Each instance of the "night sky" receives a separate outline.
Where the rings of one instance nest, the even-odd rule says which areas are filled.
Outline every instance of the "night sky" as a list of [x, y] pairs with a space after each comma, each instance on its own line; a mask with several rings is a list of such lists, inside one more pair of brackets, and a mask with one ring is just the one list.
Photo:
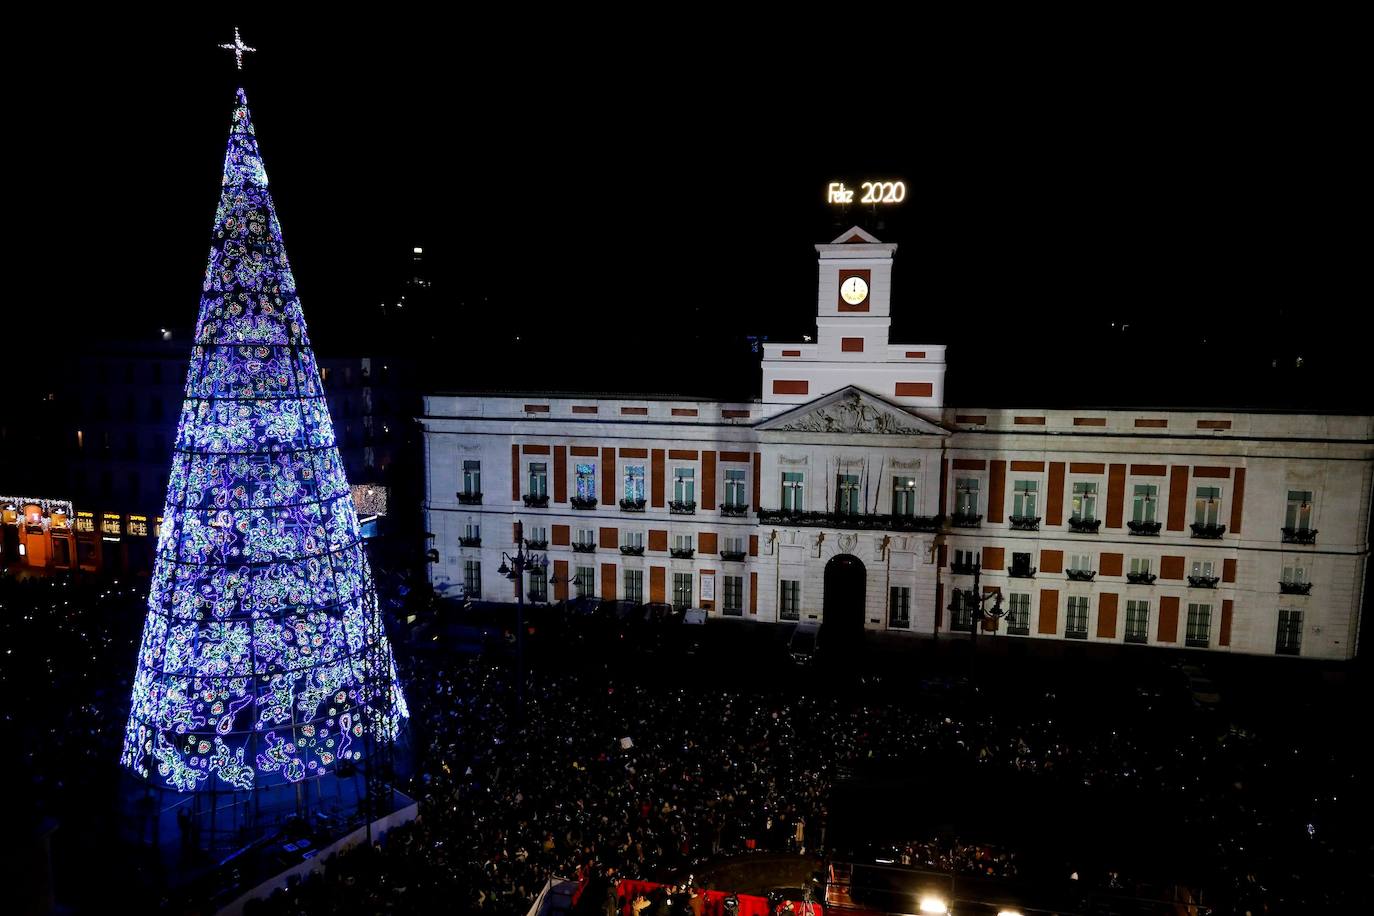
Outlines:
[[[666, 37], [660, 24], [549, 22], [540, 37], [524, 22], [347, 19], [296, 24], [236, 14], [175, 23], [99, 18], [28, 31], [11, 53], [28, 78], [11, 89], [14, 224], [28, 226], [22, 332], [60, 341], [73, 334], [140, 334], [194, 323], [237, 74], [227, 50], [236, 23], [251, 46], [243, 76], [307, 318], [323, 354], [355, 348], [406, 275], [411, 247], [425, 248], [431, 310], [411, 352], [443, 387], [552, 387], [724, 393], [757, 368], [744, 336], [796, 339], [814, 328], [815, 245], [857, 222], [898, 245], [893, 342], [949, 343], [951, 397], [963, 403], [1369, 406], [1349, 369], [1362, 348], [1338, 326], [1369, 299], [1353, 276], [1365, 235], [1354, 227], [1369, 152], [1337, 54], [1310, 68], [1250, 67], [1205, 54], [1131, 54], [1107, 45], [1088, 55], [998, 55], [968, 34], [885, 36], [901, 54], [849, 54], [831, 22], [793, 22], [810, 44], [733, 27]], [[901, 178], [909, 189], [901, 207], [839, 213], [823, 201], [827, 181]]]

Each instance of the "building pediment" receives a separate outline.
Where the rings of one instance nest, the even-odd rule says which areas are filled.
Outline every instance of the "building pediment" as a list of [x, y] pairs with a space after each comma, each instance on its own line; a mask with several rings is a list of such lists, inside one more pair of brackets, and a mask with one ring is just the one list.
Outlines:
[[853, 386], [849, 386], [771, 418], [756, 427], [761, 431], [830, 433], [847, 435], [864, 434], [904, 436], [949, 436], [948, 430], [880, 397]]

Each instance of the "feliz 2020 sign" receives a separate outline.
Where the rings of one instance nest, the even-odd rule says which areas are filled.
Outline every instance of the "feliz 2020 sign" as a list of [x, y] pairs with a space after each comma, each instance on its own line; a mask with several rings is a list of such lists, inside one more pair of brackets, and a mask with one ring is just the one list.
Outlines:
[[860, 184], [861, 197], [855, 202], [856, 189], [849, 188], [842, 182], [830, 182], [827, 187], [827, 204], [851, 204], [857, 202], [863, 204], [897, 204], [904, 201], [906, 194], [905, 184], [901, 181], [865, 181]]

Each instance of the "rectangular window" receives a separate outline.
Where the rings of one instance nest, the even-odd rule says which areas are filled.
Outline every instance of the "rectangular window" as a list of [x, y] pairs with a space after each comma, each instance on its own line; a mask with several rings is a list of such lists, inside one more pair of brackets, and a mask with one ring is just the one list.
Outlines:
[[547, 464], [542, 462], [534, 463], [529, 464], [529, 495], [536, 497], [547, 497]]
[[1301, 646], [1303, 612], [1299, 610], [1280, 609], [1279, 614], [1276, 647], [1276, 654], [1299, 655]]
[[1066, 638], [1087, 639], [1088, 617], [1088, 598], [1084, 596], [1070, 596], [1067, 600], [1067, 610], [1065, 634]]
[[674, 549], [681, 551], [684, 550], [693, 550], [693, 534], [674, 534]]
[[471, 540], [480, 540], [480, 524], [472, 521], [466, 521], [464, 528], [464, 539]]
[[860, 507], [860, 477], [856, 474], [839, 474], [837, 478], [837, 496], [836, 511], [845, 514], [858, 514], [862, 511]]
[[1124, 641], [1128, 643], [1144, 644], [1148, 642], [1149, 602], [1144, 600], [1127, 600], [1126, 605], [1126, 615]]
[[547, 544], [547, 527], [530, 527], [526, 529], [526, 540], [534, 544]]
[[972, 632], [973, 611], [976, 603], [972, 590], [965, 591], [955, 588], [952, 593], [951, 608], [951, 629]]
[[746, 478], [745, 471], [741, 469], [727, 469], [724, 474], [725, 505], [732, 507], [742, 507], [746, 505]]
[[695, 503], [695, 491], [694, 468], [676, 468], [674, 474], [674, 501], [682, 503]]
[[1201, 486], [1196, 488], [1195, 507], [1195, 523], [1200, 525], [1217, 526], [1220, 508], [1220, 488], [1213, 486]]
[[914, 516], [916, 512], [916, 478], [903, 476], [893, 477], [893, 502], [892, 514], [896, 516]]
[[1072, 554], [1069, 558], [1069, 569], [1078, 572], [1090, 572], [1093, 568], [1091, 555], [1086, 555]]
[[575, 464], [576, 484], [575, 492], [578, 499], [591, 500], [596, 498], [596, 464]]
[[594, 583], [594, 567], [577, 567], [574, 580], [576, 592], [576, 596], [580, 598], [593, 596], [595, 588]]
[[1151, 560], [1147, 558], [1132, 558], [1130, 562], [1130, 573], [1134, 576], [1146, 576], [1150, 574], [1151, 570]]
[[644, 547], [644, 533], [641, 531], [625, 531], [623, 534], [623, 546], [642, 550]]
[[1187, 627], [1185, 644], [1190, 647], [1208, 648], [1210, 643], [1210, 605], [1190, 603], [1188, 607]]
[[974, 550], [955, 548], [952, 553], [953, 558], [952, 565], [953, 568], [971, 569], [975, 564], [978, 559], [978, 552]]
[[481, 599], [481, 565], [479, 560], [464, 560], [464, 575], [465, 597], [471, 599]]
[[627, 466], [625, 470], [625, 492], [624, 497], [627, 501], [636, 502], [643, 502], [645, 498], [645, 468], [641, 465]]
[[1024, 518], [1031, 518], [1036, 517], [1037, 507], [1037, 481], [1018, 480], [1014, 482], [1013, 497], [1013, 516]]
[[643, 603], [643, 571], [636, 569], [626, 569], [623, 574], [624, 586], [624, 600], [634, 604]]
[[784, 620], [800, 620], [800, 581], [794, 580], [781, 580], [780, 585], [780, 594], [779, 617]]
[[1029, 635], [1030, 593], [1011, 593], [1009, 597], [1009, 609], [1007, 617], [1008, 633], [1012, 635]]
[[1312, 503], [1313, 491], [1288, 491], [1287, 508], [1285, 519], [1285, 527], [1299, 531], [1309, 531], [1311, 527]]
[[463, 490], [465, 495], [474, 496], [481, 494], [481, 484], [480, 461], [472, 460], [463, 460]]
[[1011, 573], [1019, 575], [1028, 576], [1032, 574], [1031, 557], [1033, 556], [1029, 553], [1013, 552], [1012, 557]]
[[673, 608], [680, 610], [692, 607], [693, 591], [693, 573], [674, 573], [673, 582]]
[[890, 590], [889, 603], [889, 615], [888, 626], [893, 628], [910, 629], [910, 587], [892, 586]]
[[1077, 520], [1084, 521], [1092, 521], [1096, 519], [1097, 482], [1078, 482], [1073, 484], [1072, 511], [1072, 517]]
[[956, 483], [956, 513], [965, 516], [973, 516], [979, 514], [979, 478], [957, 478]]
[[799, 472], [783, 472], [781, 487], [781, 507], [783, 511], [794, 512], [804, 511], [803, 473]]
[[1281, 581], [1287, 584], [1304, 584], [1310, 581], [1308, 569], [1305, 564], [1300, 561], [1293, 561], [1284, 564]]
[[723, 552], [741, 554], [745, 552], [744, 539], [742, 536], [728, 536], [723, 539]]
[[1197, 560], [1192, 563], [1191, 570], [1192, 568], [1191, 576], [1201, 578], [1210, 578], [1214, 576], [1214, 561], [1208, 560], [1205, 561]]
[[741, 616], [743, 609], [743, 576], [728, 576], [724, 577], [724, 589], [723, 610], [725, 614], [733, 616]]
[[1134, 490], [1133, 513], [1133, 522], [1154, 522], [1156, 518], [1158, 487], [1154, 485], [1135, 485]]
[[547, 602], [548, 598], [547, 588], [548, 584], [547, 573], [539, 569], [534, 569], [529, 574], [529, 600], [535, 602]]
[[596, 532], [592, 529], [577, 529], [576, 534], [576, 543], [585, 547], [593, 547], [596, 543]]

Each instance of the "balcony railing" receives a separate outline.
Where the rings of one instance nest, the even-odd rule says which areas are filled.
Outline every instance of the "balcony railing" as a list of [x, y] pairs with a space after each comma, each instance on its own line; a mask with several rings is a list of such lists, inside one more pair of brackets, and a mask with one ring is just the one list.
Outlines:
[[547, 494], [535, 495], [527, 494], [523, 496], [523, 501], [526, 508], [547, 508], [549, 504], [549, 498]]
[[595, 509], [599, 503], [595, 497], [585, 497], [573, 496], [570, 501], [572, 509], [587, 510]]
[[1193, 648], [1210, 648], [1209, 638], [1190, 636], [1185, 638], [1185, 646]]
[[574, 541], [571, 546], [574, 552], [585, 553], [590, 553], [595, 552], [597, 546], [595, 542]]
[[1153, 585], [1157, 579], [1157, 575], [1147, 572], [1127, 572], [1126, 577], [1128, 584], [1147, 585]]
[[1071, 517], [1068, 521], [1070, 532], [1077, 533], [1098, 534], [1101, 524], [1101, 519], [1090, 519], [1075, 517]]
[[1190, 575], [1187, 577], [1190, 587], [1197, 588], [1215, 589], [1220, 579], [1215, 576], [1194, 576]]
[[939, 529], [942, 516], [919, 516], [798, 511], [759, 509], [758, 517], [760, 524], [775, 524], [787, 526], [866, 530], [919, 531], [931, 532]]
[[481, 547], [481, 540], [480, 536], [472, 537], [463, 536], [459, 538], [460, 545], [464, 547]]
[[1093, 581], [1096, 574], [1096, 570], [1068, 569], [1065, 574], [1070, 581], [1089, 582]]
[[1065, 634], [1065, 638], [1070, 639], [1083, 640], [1087, 639], [1087, 629], [1066, 629]]
[[533, 603], [548, 603], [548, 598], [547, 591], [531, 591], [527, 593], [527, 600]]
[[1145, 633], [1133, 633], [1127, 632], [1124, 637], [1124, 642], [1132, 644], [1148, 644], [1148, 635]]
[[1205, 539], [1218, 539], [1222, 537], [1226, 530], [1226, 526], [1219, 525], [1194, 523], [1190, 525], [1192, 532], [1192, 536]]
[[972, 575], [976, 567], [974, 563], [970, 562], [959, 562], [951, 562], [950, 567], [952, 573], [962, 575]]
[[1038, 568], [1033, 566], [1019, 565], [1013, 564], [1008, 571], [1009, 577], [1024, 578], [1035, 578]]
[[1313, 582], [1304, 582], [1280, 581], [1279, 585], [1282, 594], [1303, 595], [1310, 595], [1313, 586]]
[[1131, 535], [1144, 536], [1157, 536], [1160, 534], [1162, 523], [1158, 521], [1128, 521], [1127, 526]]
[[1297, 528], [1290, 528], [1286, 527], [1282, 529], [1282, 542], [1287, 543], [1310, 545], [1314, 544], [1318, 533], [1317, 529]]
[[675, 500], [669, 502], [670, 514], [695, 514], [696, 508], [696, 501], [679, 501]]
[[620, 548], [621, 555], [630, 556], [643, 556], [645, 551], [644, 545], [635, 546], [625, 545], [621, 545]]
[[460, 504], [465, 505], [478, 505], [482, 504], [482, 492], [463, 492], [459, 491], [456, 495]]
[[950, 523], [953, 527], [968, 528], [980, 527], [983, 516], [979, 514], [956, 513], [950, 517]]
[[727, 517], [741, 517], [747, 514], [749, 508], [747, 504], [737, 504], [725, 503], [720, 506], [720, 515]]
[[722, 560], [730, 562], [743, 562], [746, 557], [746, 551], [729, 551], [721, 550], [720, 555]]
[[1013, 515], [1009, 517], [1010, 526], [1013, 530], [1034, 531], [1039, 530], [1041, 517], [1019, 516]]
[[670, 548], [670, 557], [677, 559], [693, 559], [695, 552], [694, 548], [675, 548]]
[[546, 551], [548, 547], [548, 543], [547, 539], [541, 539], [537, 540], [531, 539], [526, 539], [526, 548], [532, 551]]
[[1009, 623], [1007, 628], [1007, 632], [1009, 635], [1028, 636], [1030, 631], [1028, 625], [1013, 625]]
[[620, 499], [619, 506], [622, 511], [633, 512], [641, 512], [645, 511], [646, 500], [642, 499]]

